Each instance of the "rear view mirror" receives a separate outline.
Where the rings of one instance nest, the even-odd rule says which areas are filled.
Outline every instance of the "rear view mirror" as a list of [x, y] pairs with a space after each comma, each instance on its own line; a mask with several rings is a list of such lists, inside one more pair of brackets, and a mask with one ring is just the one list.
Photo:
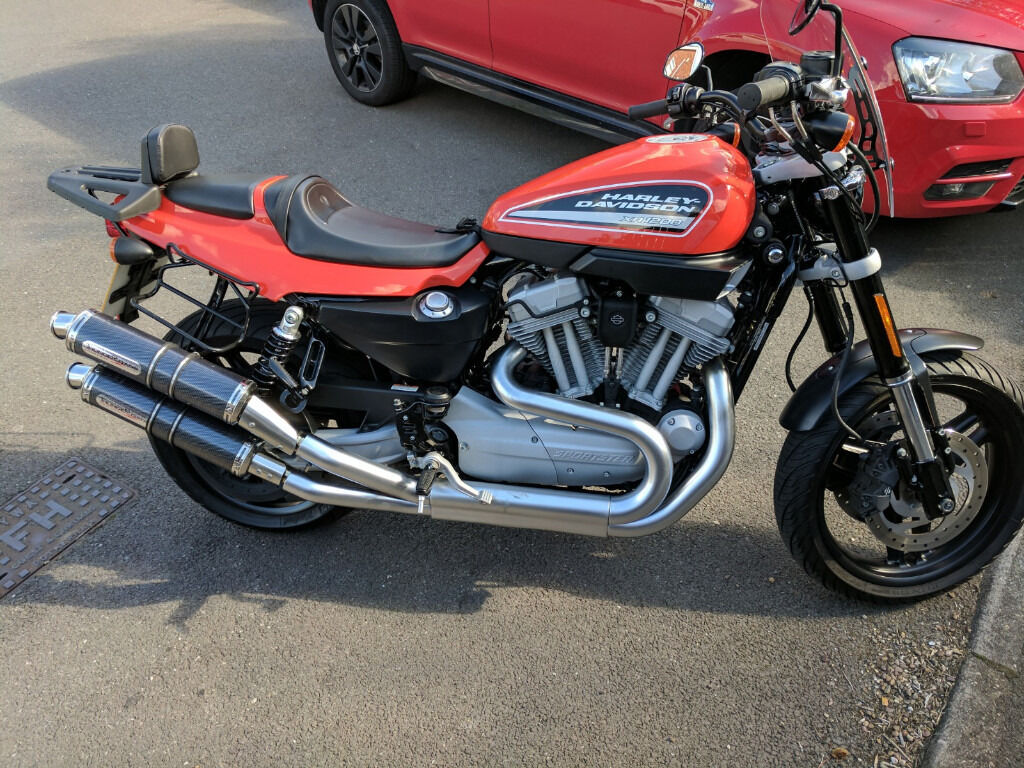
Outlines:
[[674, 50], [669, 54], [662, 74], [668, 79], [676, 81], [685, 81], [695, 74], [700, 67], [704, 54], [703, 46], [699, 43], [691, 43]]

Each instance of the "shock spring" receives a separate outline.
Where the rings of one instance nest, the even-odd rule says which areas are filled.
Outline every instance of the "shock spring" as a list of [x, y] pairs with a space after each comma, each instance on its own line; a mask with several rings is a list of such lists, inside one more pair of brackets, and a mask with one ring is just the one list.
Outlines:
[[274, 382], [280, 380], [270, 363], [273, 359], [282, 369], [301, 337], [301, 325], [304, 315], [300, 306], [288, 306], [281, 320], [272, 330], [265, 343], [259, 359], [253, 369], [251, 379], [257, 383], [259, 394], [267, 394]]

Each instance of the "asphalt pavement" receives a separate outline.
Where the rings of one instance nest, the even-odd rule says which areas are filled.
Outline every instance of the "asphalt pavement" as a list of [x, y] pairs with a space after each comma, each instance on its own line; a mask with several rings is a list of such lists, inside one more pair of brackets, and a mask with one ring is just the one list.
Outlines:
[[[844, 765], [909, 764], [934, 727], [966, 647], [980, 580], [917, 605], [884, 609], [839, 600], [810, 580], [792, 560], [776, 532], [769, 491], [783, 433], [776, 419], [788, 396], [781, 367], [804, 314], [797, 301], [787, 311], [738, 407], [737, 454], [723, 482], [686, 519], [662, 534], [636, 541], [607, 541], [357, 512], [319, 529], [281, 536], [242, 529], [201, 510], [162, 474], [140, 432], [84, 406], [61, 380], [71, 358], [46, 328], [54, 309], [78, 310], [100, 302], [110, 269], [103, 223], [45, 190], [48, 172], [75, 163], [136, 164], [139, 137], [161, 121], [188, 123], [198, 136], [203, 171], [319, 172], [358, 203], [407, 218], [450, 225], [467, 215], [481, 216], [494, 196], [541, 173], [604, 147], [600, 142], [504, 107], [426, 82], [408, 102], [381, 110], [351, 102], [334, 79], [304, 1], [5, 2], [0, 44], [0, 502], [75, 455], [139, 491], [139, 497], [0, 602], [0, 763], [12, 766], [99, 765], [193, 766], [420, 765], [599, 765], [818, 766], [842, 760]], [[1022, 380], [1024, 213], [937, 221], [882, 223], [875, 239], [898, 324], [955, 328], [984, 336], [987, 358]], [[806, 375], [824, 356], [813, 333], [797, 360]]]

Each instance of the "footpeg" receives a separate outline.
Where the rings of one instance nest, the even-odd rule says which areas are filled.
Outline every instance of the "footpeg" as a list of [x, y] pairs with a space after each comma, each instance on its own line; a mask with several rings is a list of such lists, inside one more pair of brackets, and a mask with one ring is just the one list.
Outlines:
[[485, 504], [491, 504], [493, 500], [493, 495], [490, 491], [474, 488], [462, 479], [455, 468], [444, 456], [436, 452], [431, 452], [421, 457], [409, 456], [409, 463], [414, 468], [423, 470], [417, 489], [419, 493], [420, 503], [418, 507], [422, 507], [435, 477], [439, 473], [443, 474], [456, 490]]

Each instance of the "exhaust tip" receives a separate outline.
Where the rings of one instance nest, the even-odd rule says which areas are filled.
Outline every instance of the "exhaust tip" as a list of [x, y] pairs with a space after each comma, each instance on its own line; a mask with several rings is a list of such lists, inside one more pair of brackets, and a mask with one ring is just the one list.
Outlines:
[[74, 362], [67, 370], [65, 377], [65, 383], [72, 389], [78, 390], [82, 388], [88, 375], [92, 372], [93, 367], [87, 364], [80, 362]]
[[66, 339], [70, 328], [76, 318], [75, 314], [64, 311], [57, 311], [51, 316], [49, 327], [54, 336], [59, 339]]

